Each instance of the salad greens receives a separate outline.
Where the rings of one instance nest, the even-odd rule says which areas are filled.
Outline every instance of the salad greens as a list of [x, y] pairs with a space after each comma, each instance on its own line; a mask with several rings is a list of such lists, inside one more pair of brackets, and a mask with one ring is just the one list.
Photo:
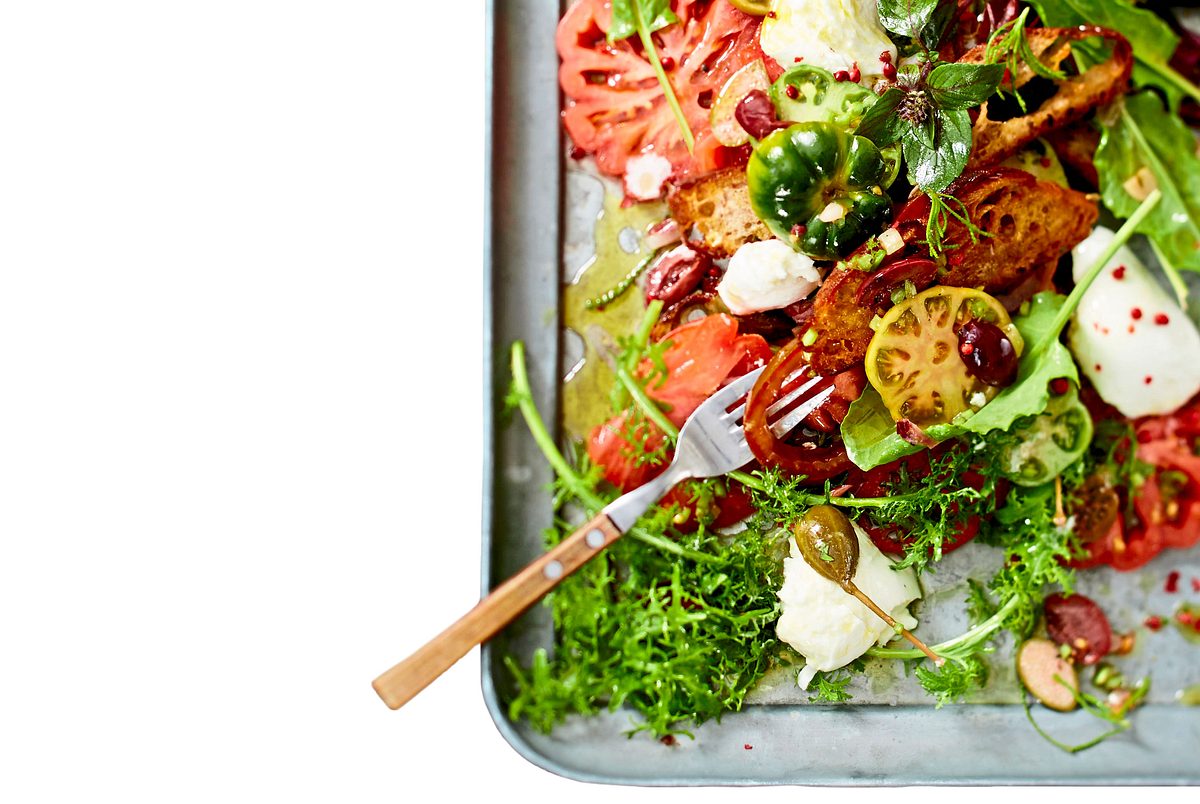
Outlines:
[[1156, 94], [1145, 92], [1128, 96], [1114, 107], [1112, 123], [1104, 126], [1095, 159], [1104, 204], [1116, 215], [1127, 218], [1136, 208], [1139, 201], [1129, 191], [1131, 181], [1142, 172], [1148, 172], [1152, 182], [1163, 194], [1162, 204], [1144, 220], [1139, 230], [1150, 238], [1178, 293], [1185, 295], [1186, 291], [1178, 277], [1178, 270], [1200, 271], [1200, 160], [1194, 135], [1178, 117], [1167, 112]]
[[[1081, 373], [1061, 336], [1083, 296], [1119, 248], [1138, 232], [1149, 236], [1182, 300], [1185, 289], [1178, 271], [1200, 269], [1200, 163], [1195, 140], [1176, 112], [1185, 97], [1200, 101], [1200, 91], [1168, 65], [1179, 39], [1160, 18], [1126, 0], [1069, 0], [1010, 5], [988, 38], [983, 64], [942, 61], [938, 52], [955, 31], [960, 4], [951, 0], [878, 0], [879, 22], [894, 35], [904, 58], [893, 67], [890, 50], [880, 56], [885, 80], [873, 92], [859, 83], [858, 66], [835, 73], [797, 58], [770, 84], [761, 61], [757, 98], [768, 88], [775, 115], [752, 143], [745, 177], [754, 213], [776, 236], [812, 257], [867, 272], [912, 243], [884, 226], [909, 187], [887, 193], [903, 159], [911, 189], [930, 198], [924, 245], [939, 271], [954, 260], [946, 229], [956, 219], [974, 239], [998, 236], [982, 230], [947, 189], [965, 171], [972, 152], [972, 109], [1009, 92], [1023, 111], [1026, 105], [1009, 78], [1025, 65], [1046, 80], [1062, 80], [1066, 72], [1039, 62], [1026, 35], [1034, 10], [1047, 26], [1100, 25], [1120, 32], [1133, 44], [1136, 84], [1166, 93], [1166, 106], [1152, 90], [1125, 96], [1095, 117], [1102, 136], [1095, 160], [1103, 202], [1124, 224], [1067, 295], [1042, 291], [1026, 301], [1012, 318], [1024, 344], [1013, 381], [977, 408], [903, 438], [881, 395], [868, 383], [828, 433], [809, 434], [822, 449], [840, 436], [853, 467], [821, 486], [767, 467], [733, 472], [720, 479], [685, 484], [671, 502], [652, 508], [629, 533], [560, 584], [548, 599], [556, 635], [554, 651], [537, 650], [525, 665], [506, 657], [516, 687], [509, 714], [547, 732], [568, 715], [632, 709], [631, 732], [667, 737], [741, 707], [752, 688], [774, 667], [799, 665], [800, 658], [774, 633], [791, 527], [819, 504], [834, 506], [884, 548], [897, 548], [896, 567], [934, 573], [945, 554], [973, 538], [996, 549], [991, 578], [969, 582], [965, 631], [932, 647], [947, 663], [935, 668], [916, 647], [875, 647], [842, 669], [815, 674], [809, 688], [812, 701], [850, 701], [850, 682], [873, 660], [904, 661], [938, 707], [966, 699], [990, 682], [990, 656], [1006, 638], [1025, 639], [1037, 632], [1047, 593], [1074, 590], [1073, 563], [1089, 554], [1066, 510], [1084, 510], [1098, 482], [1129, 517], [1144, 482], [1169, 483], [1169, 474], [1138, 459], [1134, 426], [1127, 420], [1093, 419], [1081, 398]], [[635, 331], [618, 337], [608, 357], [616, 379], [609, 400], [635, 468], [667, 461], [679, 429], [654, 395], [668, 380], [669, 339], [650, 338], [662, 320], [689, 321], [652, 300]], [[553, 470], [554, 523], [544, 537], [555, 546], [618, 494], [603, 471], [576, 443], [562, 450], [532, 400], [522, 345], [513, 345], [510, 406], [518, 410]], [[654, 33], [679, 22], [669, 0], [613, 0], [609, 42], [636, 36], [691, 152], [697, 142], [656, 49]], [[1075, 693], [1079, 706], [1111, 723], [1114, 728], [1080, 747], [1057, 742], [1028, 715], [1036, 730], [1063, 750], [1078, 751], [1128, 727], [1127, 711], [1147, 693], [1141, 684], [1120, 712], [1085, 692]], [[736, 532], [716, 529], [717, 507], [736, 490], [748, 493], [753, 511]], [[1105, 51], [1094, 39], [1071, 43], [1081, 68]], [[714, 280], [695, 306], [723, 312]], [[629, 290], [647, 259], [612, 292]], [[767, 4], [738, 2], [738, 7], [767, 14]], [[703, 275], [715, 280], [722, 270], [710, 261]], [[914, 279], [894, 293], [915, 295]], [[813, 345], [801, 335], [796, 354]], [[616, 295], [589, 301], [599, 308]]]

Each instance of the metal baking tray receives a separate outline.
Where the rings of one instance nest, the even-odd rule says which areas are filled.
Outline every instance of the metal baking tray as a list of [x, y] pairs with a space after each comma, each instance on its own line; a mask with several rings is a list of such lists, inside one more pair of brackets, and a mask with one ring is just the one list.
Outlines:
[[[521, 658], [553, 642], [548, 611], [539, 605], [483, 648], [483, 693], [497, 727], [518, 753], [537, 765], [566, 777], [592, 782], [639, 785], [1200, 784], [1200, 711], [1172, 703], [1173, 690], [1200, 680], [1200, 648], [1166, 632], [1155, 636], [1155, 652], [1136, 653], [1121, 665], [1130, 674], [1152, 670], [1156, 685], [1149, 704], [1136, 710], [1134, 729], [1080, 754], [1069, 755], [1041, 740], [1027, 721], [1010, 678], [999, 678], [974, 702], [936, 709], [896, 662], [883, 680], [876, 674], [855, 683], [855, 703], [812, 706], [784, 670], [768, 677], [744, 709], [693, 730], [696, 737], [665, 745], [646, 736], [627, 737], [632, 715], [623, 712], [567, 722], [546, 736], [508, 718], [505, 703], [509, 682], [502, 658], [510, 652]], [[551, 521], [550, 471], [522, 424], [501, 412], [509, 383], [508, 350], [514, 340], [526, 342], [534, 399], [549, 419], [558, 408], [561, 382], [569, 363], [559, 307], [564, 274], [569, 277], [587, 248], [599, 196], [595, 181], [565, 164], [554, 34], [561, 6], [554, 0], [490, 0], [488, 20], [488, 174], [486, 279], [491, 296], [485, 311], [485, 377], [492, 396], [485, 408], [484, 518], [482, 592], [487, 592], [543, 551], [542, 534]], [[1200, 574], [1200, 549], [1167, 552], [1138, 573], [1090, 572], [1081, 576], [1080, 590], [1103, 601], [1115, 622], [1128, 629], [1141, 620], [1140, 610], [1169, 611], [1173, 600], [1161, 599], [1161, 579], [1173, 568], [1186, 579]], [[925, 591], [947, 596], [973, 569], [970, 550], [949, 557]], [[1053, 716], [1053, 729], [1062, 740], [1082, 739], [1097, 732], [1097, 720], [1081, 712]], [[934, 637], [957, 633], [962, 622], [951, 615], [923, 621]]]

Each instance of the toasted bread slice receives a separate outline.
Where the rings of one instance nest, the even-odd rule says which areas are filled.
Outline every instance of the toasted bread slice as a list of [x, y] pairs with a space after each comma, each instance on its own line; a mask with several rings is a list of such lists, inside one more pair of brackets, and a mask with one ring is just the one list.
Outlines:
[[[1036, 138], [1080, 119], [1092, 109], [1108, 103], [1126, 90], [1133, 65], [1132, 51], [1129, 42], [1121, 34], [1101, 28], [1043, 28], [1028, 30], [1027, 35], [1031, 49], [1043, 64], [1057, 69], [1071, 53], [1071, 41], [1100, 36], [1112, 42], [1112, 52], [1109, 58], [1079, 74], [1056, 81], [1035, 75], [1028, 65], [1023, 63], [1014, 82], [1030, 110], [1023, 114], [1011, 96], [1002, 101], [994, 97], [983, 104], [973, 128], [973, 143], [969, 169], [996, 165]], [[960, 61], [967, 63], [983, 63], [987, 46], [979, 46], [966, 53]]]
[[750, 202], [744, 168], [732, 167], [714, 172], [671, 188], [667, 197], [671, 215], [679, 224], [690, 246], [717, 258], [730, 257], [742, 244], [771, 238], [772, 234], [754, 212]]
[[1099, 187], [1098, 173], [1094, 161], [1100, 138], [1100, 130], [1089, 120], [1082, 120], [1048, 133], [1046, 139], [1054, 149], [1061, 162], [1072, 170], [1092, 187]]
[[[1051, 182], [1039, 181], [1026, 172], [1005, 168], [995, 168], [964, 175], [948, 191], [963, 203], [964, 214], [989, 236], [972, 240], [966, 226], [951, 217], [946, 227], [946, 264], [914, 283], [919, 287], [937, 284], [979, 288], [998, 296], [1014, 290], [1029, 276], [1043, 271], [1087, 236], [1098, 215], [1097, 205], [1083, 194]], [[905, 240], [905, 249], [891, 256], [873, 273], [840, 266], [829, 274], [816, 296], [811, 325], [818, 335], [811, 349], [811, 366], [821, 375], [831, 375], [862, 361], [872, 336], [871, 319], [892, 305], [887, 292], [864, 294], [868, 280], [904, 260], [928, 260], [930, 256], [924, 241], [930, 209], [928, 196], [918, 196], [899, 212], [896, 225]]]

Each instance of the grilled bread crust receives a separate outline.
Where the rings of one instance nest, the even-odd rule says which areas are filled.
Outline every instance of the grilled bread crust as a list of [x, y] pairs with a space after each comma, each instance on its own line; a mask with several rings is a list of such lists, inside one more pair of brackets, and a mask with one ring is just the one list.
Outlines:
[[772, 234], [756, 215], [751, 206], [744, 168], [732, 167], [714, 172], [671, 188], [667, 197], [671, 215], [679, 224], [690, 246], [717, 258], [730, 257], [742, 244], [771, 238]]
[[[983, 104], [973, 128], [973, 144], [968, 169], [998, 164], [1035, 139], [1080, 119], [1094, 108], [1108, 103], [1126, 91], [1134, 60], [1129, 42], [1121, 34], [1101, 28], [1070, 28], [1030, 29], [1027, 34], [1031, 49], [1042, 63], [1057, 69], [1071, 53], [1071, 41], [1100, 36], [1113, 43], [1110, 58], [1079, 74], [1055, 81], [1056, 91], [1026, 114], [1005, 119], [993, 119], [988, 113], [1001, 117], [997, 99], [993, 98]], [[1037, 76], [1023, 63], [1016, 78], [1016, 87], [1031, 95], [1031, 81], [1045, 82], [1051, 80]], [[966, 63], [984, 63], [986, 46], [979, 46], [964, 54], [960, 61]]]

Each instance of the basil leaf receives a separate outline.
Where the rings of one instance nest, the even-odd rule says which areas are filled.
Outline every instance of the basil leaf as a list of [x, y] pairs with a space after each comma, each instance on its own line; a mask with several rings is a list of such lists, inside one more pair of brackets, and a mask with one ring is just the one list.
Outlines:
[[855, 133], [868, 139], [880, 146], [892, 144], [900, 139], [906, 124], [894, 113], [904, 97], [904, 91], [892, 86], [883, 95], [878, 97], [861, 119]]
[[952, 0], [881, 0], [878, 4], [878, 13], [881, 24], [892, 33], [919, 41], [928, 49], [936, 49], [944, 39], [957, 12], [957, 4]]
[[1144, 168], [1149, 170], [1163, 195], [1162, 201], [1137, 229], [1151, 238], [1168, 270], [1175, 268], [1200, 271], [1200, 159], [1196, 153], [1196, 142], [1190, 130], [1178, 117], [1167, 112], [1156, 95], [1147, 92], [1127, 96], [1113, 124], [1104, 128], [1095, 159], [1104, 205], [1118, 217], [1127, 218], [1140, 204], [1126, 189], [1125, 183]]
[[927, 83], [936, 106], [944, 111], [969, 109], [980, 105], [985, 101], [998, 89], [1006, 68], [1001, 64], [978, 65], [955, 63], [943, 63], [934, 68], [927, 77]]
[[612, 0], [612, 19], [606, 39], [611, 43], [625, 39], [638, 33], [637, 18], [634, 8], [635, 4], [649, 32], [655, 32], [679, 20], [671, 10], [669, 0]]
[[924, 143], [916, 130], [903, 138], [902, 145], [909, 182], [926, 192], [939, 192], [944, 190], [961, 175], [968, 162], [972, 141], [971, 125], [968, 111], [963, 109], [943, 112], [938, 110], [933, 116], [936, 120], [935, 133], [931, 144]]
[[[1164, 20], [1154, 13], [1119, 0], [1030, 0], [1046, 27], [1071, 27], [1079, 25], [1097, 25], [1122, 33], [1132, 45], [1135, 61], [1133, 72], [1134, 83], [1139, 86], [1154, 86], [1166, 91], [1172, 111], [1177, 110], [1183, 95], [1200, 98], [1200, 90], [1168, 65], [1180, 39]], [[1078, 42], [1074, 47], [1086, 44]]]

